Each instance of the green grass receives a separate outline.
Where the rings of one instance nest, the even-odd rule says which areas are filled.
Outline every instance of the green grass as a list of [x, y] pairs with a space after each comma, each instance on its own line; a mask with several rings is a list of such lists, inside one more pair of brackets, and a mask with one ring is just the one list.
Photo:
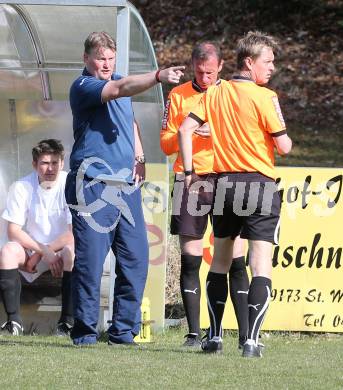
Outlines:
[[315, 167], [343, 167], [343, 159], [342, 148], [343, 144], [342, 139], [342, 133], [337, 131], [336, 132], [325, 129], [315, 130], [308, 130], [308, 129], [293, 125], [289, 127], [289, 134], [293, 141], [293, 147], [291, 153], [284, 158], [282, 157], [276, 156], [276, 161], [277, 165]]
[[272, 334], [262, 339], [266, 346], [263, 359], [243, 359], [237, 348], [237, 338], [232, 334], [224, 337], [224, 353], [220, 355], [206, 355], [199, 351], [188, 351], [179, 346], [183, 341], [183, 330], [171, 330], [162, 335], [156, 335], [153, 342], [138, 348], [122, 347], [110, 347], [104, 342], [99, 342], [96, 346], [80, 348], [72, 346], [69, 340], [52, 337], [24, 336], [18, 338], [0, 337], [0, 378], [1, 388], [16, 389], [137, 389], [141, 388], [162, 389], [319, 389], [343, 389], [343, 335], [319, 336], [307, 336], [299, 334]]

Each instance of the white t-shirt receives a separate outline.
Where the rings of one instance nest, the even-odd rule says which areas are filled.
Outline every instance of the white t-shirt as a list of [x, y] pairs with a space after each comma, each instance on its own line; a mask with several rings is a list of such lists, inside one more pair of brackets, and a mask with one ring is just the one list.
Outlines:
[[11, 185], [7, 198], [7, 204], [1, 218], [19, 225], [35, 240], [43, 244], [48, 244], [53, 241], [59, 236], [68, 230], [68, 225], [72, 223], [72, 218], [65, 199], [65, 184], [67, 173], [63, 171], [59, 173], [57, 181], [51, 189], [43, 189], [39, 184], [37, 173], [35, 171], [30, 174], [20, 179]]

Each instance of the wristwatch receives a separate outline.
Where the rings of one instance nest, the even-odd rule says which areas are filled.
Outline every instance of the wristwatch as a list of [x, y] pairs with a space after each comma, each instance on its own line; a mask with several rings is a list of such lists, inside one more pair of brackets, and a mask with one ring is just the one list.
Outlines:
[[145, 164], [146, 160], [144, 154], [143, 155], [137, 156], [136, 155], [135, 159], [138, 163]]
[[189, 176], [192, 175], [193, 171], [191, 170], [185, 170], [184, 172], [185, 176]]

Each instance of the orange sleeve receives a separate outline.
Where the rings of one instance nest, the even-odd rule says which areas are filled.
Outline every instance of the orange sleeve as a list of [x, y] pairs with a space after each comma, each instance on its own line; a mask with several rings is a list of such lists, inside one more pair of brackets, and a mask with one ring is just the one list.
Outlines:
[[277, 95], [273, 94], [268, 96], [265, 101], [263, 109], [263, 114], [265, 125], [266, 130], [271, 134], [280, 132], [286, 129], [285, 123], [279, 103]]
[[180, 122], [179, 107], [178, 100], [175, 93], [174, 94], [172, 90], [168, 97], [165, 107], [164, 115], [162, 123], [162, 127], [160, 133], [160, 145], [162, 150], [166, 155], [170, 155], [179, 151], [178, 140], [178, 129], [181, 124]]

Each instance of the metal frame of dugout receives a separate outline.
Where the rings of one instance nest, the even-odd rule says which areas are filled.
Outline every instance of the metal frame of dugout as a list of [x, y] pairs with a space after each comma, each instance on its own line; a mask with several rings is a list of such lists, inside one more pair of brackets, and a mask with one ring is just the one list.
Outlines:
[[[148, 33], [143, 21], [135, 7], [128, 1], [118, 0], [97, 1], [93, 0], [77, 1], [54, 1], [24, 0], [22, 1], [0, 1], [0, 115], [2, 119], [0, 125], [0, 213], [4, 209], [6, 196], [11, 182], [31, 172], [31, 148], [38, 141], [44, 138], [57, 138], [62, 140], [66, 150], [65, 169], [69, 170], [69, 156], [73, 142], [72, 133], [72, 119], [68, 99], [69, 89], [72, 82], [80, 73], [83, 67], [83, 43], [88, 34], [93, 31], [108, 31], [117, 41], [117, 58], [116, 71], [123, 75], [148, 72], [157, 68], [154, 50]], [[147, 162], [161, 167], [155, 179], [168, 183], [168, 171], [165, 157], [160, 151], [158, 138], [161, 117], [163, 112], [162, 86], [158, 85], [133, 98], [135, 117], [140, 125]], [[25, 301], [26, 292], [23, 291], [22, 315], [28, 330], [36, 320], [40, 321], [38, 332], [49, 332], [52, 326], [50, 313], [43, 320], [37, 320], [40, 314], [59, 310], [59, 297], [42, 295], [33, 288], [34, 293]], [[114, 268], [108, 255], [104, 268], [102, 283], [102, 308], [100, 326], [111, 316], [112, 307], [109, 303], [113, 299]], [[0, 246], [7, 241], [5, 222], [0, 220]], [[50, 282], [46, 280], [44, 292], [52, 292]], [[166, 220], [162, 229], [166, 238]]]

